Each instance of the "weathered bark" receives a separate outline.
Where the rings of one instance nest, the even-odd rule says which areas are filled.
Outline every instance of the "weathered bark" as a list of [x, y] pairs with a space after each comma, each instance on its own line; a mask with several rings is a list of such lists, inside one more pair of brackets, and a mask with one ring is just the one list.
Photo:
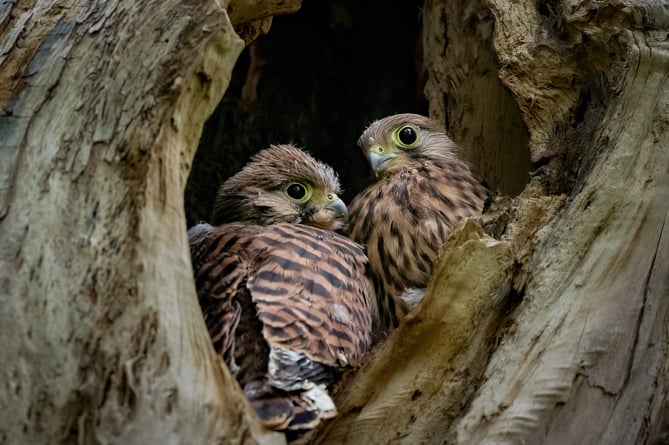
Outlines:
[[528, 174], [531, 168], [528, 149], [528, 132], [513, 96], [503, 85], [497, 74], [497, 55], [492, 45], [494, 19], [484, 0], [466, 2], [450, 2], [426, 1], [423, 9], [424, 27], [424, 58], [428, 76], [425, 92], [430, 104], [430, 114], [433, 119], [444, 123], [452, 139], [458, 143], [463, 154], [476, 166], [483, 177], [498, 190], [505, 194], [514, 196], [521, 192], [529, 180]]
[[[641, 2], [548, 2], [492, 0], [485, 4], [427, 1], [425, 12], [450, 11], [451, 15], [425, 18], [426, 61], [434, 55], [452, 68], [433, 67], [427, 93], [436, 118], [449, 116], [451, 129], [476, 128], [499, 130], [497, 123], [476, 118], [487, 112], [460, 108], [456, 123], [442, 93], [453, 85], [445, 73], [472, 70], [467, 64], [478, 58], [467, 49], [492, 50], [467, 41], [444, 40], [444, 35], [471, 38], [448, 27], [463, 28], [461, 17], [494, 17], [494, 46], [501, 80], [513, 93], [529, 131], [529, 152], [534, 163], [541, 166], [524, 192], [507, 205], [503, 200], [480, 222], [501, 240], [472, 235], [468, 225], [456, 231], [441, 259], [425, 301], [337, 395], [342, 414], [309, 438], [314, 443], [654, 443], [667, 442], [669, 373], [669, 236], [665, 226], [669, 213], [669, 99], [667, 36], [669, 20], [665, 9]], [[489, 89], [481, 88], [481, 98], [460, 94], [473, 108], [491, 106]], [[493, 110], [501, 111], [508, 103], [491, 97]]]
[[669, 205], [669, 97], [667, 38], [669, 18], [665, 9], [641, 2], [566, 2], [543, 9], [520, 4], [519, 11], [502, 1], [490, 3], [497, 22], [496, 45], [502, 64], [501, 77], [517, 97], [531, 132], [531, 153], [534, 161], [549, 157], [547, 180], [558, 181], [574, 172], [575, 187], [570, 200], [561, 215], [545, 227], [536, 252], [524, 260], [515, 287], [524, 290], [524, 301], [516, 313], [514, 332], [505, 339], [488, 364], [485, 379], [465, 416], [452, 428], [458, 443], [538, 442], [547, 443], [657, 443], [667, 411], [663, 410], [669, 385], [667, 337], [669, 325], [669, 233], [666, 229]]
[[[232, 68], [245, 43], [235, 33], [224, 8], [214, 1], [58, 2], [32, 1], [0, 4], [0, 67], [0, 234], [0, 331], [2, 374], [0, 390], [0, 443], [247, 443], [284, 440], [281, 435], [264, 431], [220, 359], [215, 357], [196, 300], [188, 251], [182, 193], [203, 123], [223, 96]], [[257, 19], [239, 0], [231, 6], [244, 13], [243, 20]], [[283, 2], [283, 7], [299, 8], [299, 1]], [[263, 8], [262, 18], [273, 11]]]
[[[431, 78], [427, 90], [433, 116], [443, 120], [485, 173], [511, 191], [521, 183], [505, 177], [504, 162], [524, 173], [523, 140], [537, 170], [523, 192], [512, 200], [500, 200], [480, 222], [487, 234], [470, 221], [457, 229], [440, 259], [426, 300], [337, 392], [340, 416], [303, 440], [318, 443], [666, 443], [669, 433], [669, 237], [665, 227], [669, 204], [669, 97], [666, 7], [640, 1], [516, 1], [460, 2], [428, 0], [425, 6], [425, 52]], [[294, 9], [299, 2], [231, 2], [232, 20], [216, 2], [36, 2], [0, 5], [0, 103], [0, 283], [1, 443], [242, 443], [282, 441], [283, 437], [263, 431], [225, 367], [214, 357], [195, 299], [186, 240], [183, 198], [186, 177], [203, 123], [222, 96], [243, 43], [233, 28], [247, 41], [266, 30], [273, 13]]]

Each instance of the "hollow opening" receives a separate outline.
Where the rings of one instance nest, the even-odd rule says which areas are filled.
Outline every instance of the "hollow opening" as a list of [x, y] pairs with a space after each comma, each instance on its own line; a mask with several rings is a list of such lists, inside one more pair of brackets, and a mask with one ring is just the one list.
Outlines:
[[254, 153], [276, 143], [293, 143], [313, 154], [316, 158], [331, 165], [338, 172], [347, 204], [364, 186], [369, 176], [369, 169], [355, 142], [363, 129], [374, 119], [401, 112], [429, 113], [422, 91], [420, 52], [420, 1], [361, 2], [354, 0], [339, 0], [325, 3], [305, 1], [298, 13], [274, 17], [270, 31], [246, 48], [236, 65], [231, 83], [222, 101], [205, 125], [186, 189], [185, 201], [188, 226], [209, 218], [218, 186], [243, 166]]
[[[402, 1], [398, 0], [359, 2], [355, 0], [337, 0], [325, 3], [305, 2], [296, 14], [274, 17], [270, 31], [247, 47], [237, 62], [230, 85], [222, 101], [205, 125], [185, 192], [187, 226], [209, 219], [217, 189], [223, 181], [242, 168], [252, 155], [272, 144], [294, 143], [337, 170], [344, 190], [343, 200], [347, 203], [370, 181], [369, 169], [356, 143], [363, 129], [374, 120], [396, 113], [412, 112], [426, 115], [430, 112], [424, 91], [428, 61], [423, 61], [423, 4], [422, 0]], [[473, 162], [491, 187], [505, 194], [515, 195], [525, 187], [531, 167], [527, 145], [527, 133], [514, 100], [497, 78], [490, 34], [468, 38], [481, 40], [478, 73], [467, 75], [454, 91], [444, 91], [450, 97], [441, 104], [432, 99], [432, 112], [443, 117], [449, 134], [463, 149], [466, 158]], [[471, 33], [473, 28], [492, 29], [491, 18], [483, 14], [476, 24], [465, 23], [469, 29], [454, 29], [452, 21], [461, 22], [452, 12], [439, 23], [450, 45], [440, 49], [442, 57], [448, 55], [444, 63], [456, 66], [445, 69], [445, 80], [449, 83], [449, 69], [460, 69], [454, 32]], [[488, 105], [476, 94], [498, 98]]]

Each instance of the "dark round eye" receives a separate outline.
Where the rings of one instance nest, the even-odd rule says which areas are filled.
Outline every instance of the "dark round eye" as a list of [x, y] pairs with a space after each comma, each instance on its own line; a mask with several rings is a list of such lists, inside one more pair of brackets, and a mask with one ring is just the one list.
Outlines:
[[294, 184], [289, 185], [286, 192], [290, 197], [297, 200], [301, 200], [306, 194], [306, 189], [302, 184], [296, 183], [292, 183]]
[[399, 130], [398, 137], [401, 142], [406, 145], [409, 146], [415, 143], [417, 139], [417, 135], [415, 131], [412, 127], [406, 126]]

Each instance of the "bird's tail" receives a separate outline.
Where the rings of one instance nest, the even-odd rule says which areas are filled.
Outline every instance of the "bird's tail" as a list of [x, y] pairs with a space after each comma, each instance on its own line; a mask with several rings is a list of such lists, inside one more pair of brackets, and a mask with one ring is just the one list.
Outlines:
[[323, 420], [336, 416], [337, 411], [334, 403], [322, 385], [314, 385], [308, 389], [288, 392], [268, 385], [264, 382], [248, 382], [244, 388], [245, 395], [266, 428], [276, 430], [288, 430], [292, 431], [313, 429]]

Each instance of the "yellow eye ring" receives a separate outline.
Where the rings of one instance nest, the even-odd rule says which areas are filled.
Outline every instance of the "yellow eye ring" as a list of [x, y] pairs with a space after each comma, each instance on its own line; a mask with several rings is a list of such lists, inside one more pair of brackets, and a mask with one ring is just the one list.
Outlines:
[[418, 130], [414, 126], [408, 125], [404, 125], [394, 132], [393, 138], [398, 146], [406, 148], [411, 148], [417, 145], [418, 141]]
[[297, 182], [294, 182], [287, 184], [284, 190], [287, 196], [292, 200], [301, 203], [308, 201], [310, 199], [313, 192], [312, 188], [308, 184]]

